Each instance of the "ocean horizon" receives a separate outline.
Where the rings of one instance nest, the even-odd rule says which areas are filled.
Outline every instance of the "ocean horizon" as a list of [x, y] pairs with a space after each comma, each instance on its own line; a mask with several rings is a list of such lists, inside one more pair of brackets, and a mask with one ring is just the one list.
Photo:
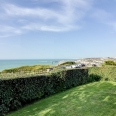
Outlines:
[[7, 69], [9, 69], [23, 66], [27, 66], [40, 65], [52, 65], [54, 66], [59, 65], [57, 64], [61, 61], [70, 61], [68, 60], [73, 61], [75, 60], [73, 59], [0, 59], [0, 71]]

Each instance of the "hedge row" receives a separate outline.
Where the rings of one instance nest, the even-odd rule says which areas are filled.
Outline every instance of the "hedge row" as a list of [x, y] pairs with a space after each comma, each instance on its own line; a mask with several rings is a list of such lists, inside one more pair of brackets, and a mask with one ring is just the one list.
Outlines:
[[53, 73], [49, 75], [43, 75], [34, 77], [22, 78], [13, 79], [5, 80], [0, 80], [0, 116], [5, 114], [9, 112], [10, 111], [15, 110], [19, 108], [28, 103], [32, 102], [32, 101], [37, 99], [46, 97], [55, 93], [57, 93], [61, 91], [63, 91], [72, 87], [87, 83], [88, 77], [88, 70], [86, 69], [72, 69], [70, 70], [65, 70], [58, 72]]

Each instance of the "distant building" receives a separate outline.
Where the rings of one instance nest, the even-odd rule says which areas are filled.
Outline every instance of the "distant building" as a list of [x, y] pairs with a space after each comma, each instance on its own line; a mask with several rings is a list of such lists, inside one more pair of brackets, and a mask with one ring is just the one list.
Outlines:
[[52, 71], [54, 69], [52, 68], [48, 68], [47, 71], [48, 72]]
[[66, 66], [66, 69], [71, 69], [73, 67], [71, 66]]
[[92, 64], [93, 68], [94, 67], [98, 66], [96, 64]]

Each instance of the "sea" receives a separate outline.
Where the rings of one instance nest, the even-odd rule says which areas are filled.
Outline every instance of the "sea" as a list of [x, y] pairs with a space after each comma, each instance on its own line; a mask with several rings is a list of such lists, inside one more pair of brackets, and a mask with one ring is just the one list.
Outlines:
[[9, 59], [5, 60], [0, 60], [0, 71], [7, 69], [16, 68], [16, 67], [25, 66], [41, 65], [50, 65], [57, 66], [60, 61], [74, 61], [74, 59], [14, 59], [16, 60], [12, 59], [7, 60]]

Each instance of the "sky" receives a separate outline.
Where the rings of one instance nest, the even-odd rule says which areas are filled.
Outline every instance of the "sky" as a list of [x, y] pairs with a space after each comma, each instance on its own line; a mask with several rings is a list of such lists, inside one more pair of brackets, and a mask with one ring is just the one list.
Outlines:
[[100, 57], [116, 57], [116, 47], [115, 42], [116, 44], [116, 0], [1, 0], [0, 7], [0, 59], [77, 59], [81, 58]]

